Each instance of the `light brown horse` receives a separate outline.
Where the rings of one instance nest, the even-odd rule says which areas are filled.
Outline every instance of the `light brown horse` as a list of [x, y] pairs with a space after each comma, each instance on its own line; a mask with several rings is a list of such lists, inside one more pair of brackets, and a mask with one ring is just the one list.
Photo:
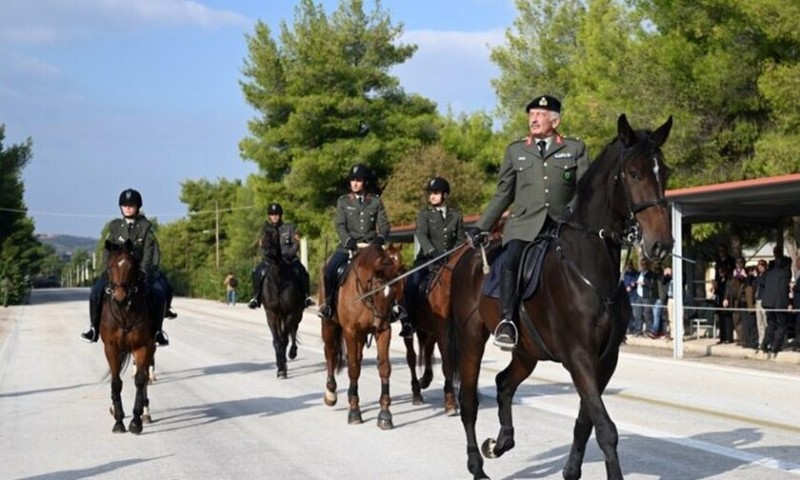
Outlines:
[[446, 415], [453, 416], [459, 414], [453, 384], [454, 367], [448, 354], [447, 334], [451, 318], [451, 305], [450, 290], [453, 268], [464, 254], [471, 251], [471, 247], [465, 244], [449, 256], [446, 262], [435, 271], [430, 282], [431, 286], [426, 296], [413, 305], [407, 305], [415, 328], [420, 350], [419, 365], [425, 367], [421, 378], [417, 377], [417, 356], [414, 346], [413, 337], [404, 339], [406, 347], [406, 359], [411, 373], [412, 401], [415, 405], [422, 404], [424, 400], [421, 391], [429, 387], [433, 378], [433, 357], [434, 349], [437, 345], [442, 359], [442, 371], [444, 379], [444, 406]]
[[[399, 275], [402, 269], [397, 252], [401, 248], [390, 244], [386, 249], [373, 243], [355, 253], [338, 293], [336, 310], [331, 320], [322, 320], [322, 331], [327, 369], [326, 391], [324, 397], [325, 405], [332, 406], [337, 403], [337, 388], [335, 373], [343, 368], [346, 353], [349, 381], [348, 397], [349, 405], [348, 424], [358, 424], [363, 423], [359, 401], [358, 387], [364, 348], [370, 335], [374, 336], [377, 352], [379, 373], [381, 380], [380, 410], [377, 421], [378, 427], [385, 430], [393, 428], [392, 416], [389, 409], [391, 402], [389, 387], [391, 368], [389, 353], [391, 334], [390, 320], [392, 304], [402, 298], [404, 280], [388, 285], [386, 284]], [[322, 292], [321, 298], [325, 298], [326, 292]]]
[[128, 429], [131, 433], [140, 434], [144, 423], [150, 423], [149, 400], [147, 392], [148, 376], [148, 367], [153, 364], [155, 348], [154, 336], [151, 329], [150, 316], [144, 283], [140, 281], [138, 263], [133, 254], [133, 244], [128, 240], [122, 246], [106, 241], [105, 248], [108, 253], [106, 266], [107, 284], [101, 313], [100, 334], [110, 371], [111, 379], [112, 414], [115, 418], [114, 433], [122, 433], [126, 431], [123, 421], [125, 416], [121, 399], [122, 384], [121, 373], [132, 355], [136, 368], [134, 379], [136, 391], [132, 417]]

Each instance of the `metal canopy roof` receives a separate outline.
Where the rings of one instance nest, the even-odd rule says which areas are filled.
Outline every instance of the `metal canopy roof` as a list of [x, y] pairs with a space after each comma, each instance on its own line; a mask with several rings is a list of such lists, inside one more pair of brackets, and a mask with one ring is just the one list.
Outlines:
[[695, 223], [724, 221], [748, 223], [776, 223], [782, 218], [800, 215], [800, 174], [785, 175], [671, 190], [666, 191], [666, 198], [682, 211], [683, 223]]

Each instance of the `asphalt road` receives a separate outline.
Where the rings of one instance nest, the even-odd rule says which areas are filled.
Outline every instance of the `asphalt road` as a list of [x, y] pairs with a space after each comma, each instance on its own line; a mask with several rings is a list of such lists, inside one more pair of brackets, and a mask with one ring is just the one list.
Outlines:
[[[35, 290], [31, 305], [0, 310], [0, 479], [234, 479], [467, 479], [464, 433], [458, 418], [444, 416], [440, 371], [425, 395], [426, 405], [415, 406], [410, 403], [409, 374], [398, 337], [393, 341], [392, 410], [395, 428], [384, 432], [376, 426], [379, 386], [374, 349], [366, 351], [360, 391], [365, 424], [347, 425], [346, 374], [339, 375], [339, 404], [328, 408], [322, 403], [325, 375], [318, 319], [309, 313], [302, 323], [299, 356], [289, 364], [289, 379], [277, 380], [271, 341], [263, 313], [203, 300], [175, 299], [179, 319], [165, 323], [173, 344], [156, 352], [158, 379], [149, 389], [154, 423], [146, 425], [142, 435], [110, 433], [114, 421], [108, 413], [110, 390], [102, 347], [79, 342], [78, 335], [87, 325], [87, 290], [83, 289]], [[626, 351], [603, 399], [620, 432], [619, 455], [627, 479], [779, 479], [800, 477], [800, 376], [651, 355]], [[485, 471], [494, 479], [558, 479], [570, 446], [578, 399], [566, 372], [558, 364], [542, 363], [518, 392], [514, 409], [516, 447], [499, 459], [486, 461]], [[505, 366], [507, 355], [489, 346], [481, 378], [481, 408], [478, 424], [478, 439], [496, 435], [498, 426], [494, 399], [494, 374]], [[592, 436], [587, 451], [582, 478], [605, 478], [602, 456]], [[128, 413], [133, 405], [133, 382], [128, 371], [124, 377], [123, 402]]]

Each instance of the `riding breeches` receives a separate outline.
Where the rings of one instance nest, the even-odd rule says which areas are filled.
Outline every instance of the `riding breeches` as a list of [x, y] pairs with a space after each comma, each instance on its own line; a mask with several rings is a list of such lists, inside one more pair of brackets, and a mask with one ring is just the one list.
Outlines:
[[326, 299], [326, 303], [331, 304], [334, 302], [333, 294], [336, 288], [336, 273], [340, 267], [348, 261], [349, 257], [349, 252], [342, 250], [337, 250], [330, 258], [326, 264], [324, 272], [324, 278]]

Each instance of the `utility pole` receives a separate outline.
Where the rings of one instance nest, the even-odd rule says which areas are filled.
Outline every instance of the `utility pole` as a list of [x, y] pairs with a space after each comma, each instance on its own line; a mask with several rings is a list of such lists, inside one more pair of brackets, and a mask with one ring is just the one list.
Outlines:
[[220, 233], [219, 230], [219, 214], [220, 216], [218, 201], [215, 201], [215, 240], [216, 262], [216, 267], [219, 271], [220, 263], [219, 238]]

